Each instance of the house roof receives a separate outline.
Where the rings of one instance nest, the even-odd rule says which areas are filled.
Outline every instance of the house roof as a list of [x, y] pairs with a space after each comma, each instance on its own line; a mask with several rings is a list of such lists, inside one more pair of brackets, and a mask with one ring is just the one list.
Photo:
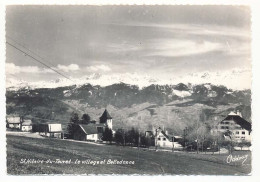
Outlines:
[[232, 111], [227, 115], [229, 115], [236, 116], [237, 114]]
[[32, 121], [28, 119], [24, 119], [22, 125], [25, 126], [32, 125]]
[[19, 124], [20, 122], [20, 117], [7, 117], [6, 119], [9, 124]]
[[82, 124], [78, 126], [83, 130], [85, 134], [97, 134], [98, 132], [97, 128], [98, 126], [102, 126], [104, 125], [89, 124]]
[[223, 120], [221, 121], [228, 120], [232, 120], [237, 124], [241, 126], [243, 128], [249, 131], [251, 131], [251, 123], [250, 123], [238, 115], [229, 115]]
[[173, 136], [168, 134], [168, 136], [159, 126], [159, 130], [160, 130], [157, 135], [157, 137], [160, 133], [161, 132], [169, 141], [172, 136], [173, 138]]
[[100, 118], [101, 119], [112, 119], [111, 115], [110, 115], [106, 109], [105, 110]]

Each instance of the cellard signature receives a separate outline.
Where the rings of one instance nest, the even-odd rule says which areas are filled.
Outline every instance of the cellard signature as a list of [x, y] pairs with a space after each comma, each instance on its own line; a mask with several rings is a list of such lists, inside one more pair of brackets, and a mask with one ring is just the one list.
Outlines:
[[245, 163], [248, 157], [248, 155], [246, 155], [238, 156], [240, 155], [234, 156], [231, 154], [227, 157], [226, 162], [229, 163], [235, 162], [242, 161], [242, 165]]

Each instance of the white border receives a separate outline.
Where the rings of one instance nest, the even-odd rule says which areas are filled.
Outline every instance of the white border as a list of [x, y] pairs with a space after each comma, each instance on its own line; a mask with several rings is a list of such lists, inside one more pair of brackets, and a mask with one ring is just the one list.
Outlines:
[[[202, 182], [207, 181], [237, 181], [235, 182], [244, 181], [259, 181], [260, 173], [259, 167], [260, 157], [260, 145], [259, 141], [260, 139], [259, 135], [260, 131], [260, 121], [258, 121], [260, 117], [260, 112], [259, 108], [260, 102], [260, 59], [260, 25], [259, 27], [260, 20], [260, 15], [259, 11], [260, 3], [256, 0], [181, 0], [112, 0], [108, 1], [100, 0], [94, 0], [90, 1], [82, 0], [11, 0], [8, 1], [1, 1], [0, 12], [1, 13], [0, 20], [0, 56], [1, 60], [0, 64], [0, 103], [1, 101], [0, 110], [0, 120], [2, 124], [0, 128], [0, 171], [1, 181], [32, 181], [30, 180], [39, 181], [55, 181], [60, 180], [65, 181], [74, 180], [79, 181], [84, 180], [95, 181], [125, 181], [123, 182], [140, 180], [145, 181], [157, 181], [163, 178], [163, 180], [198, 181]], [[252, 176], [241, 177], [231, 176], [162, 176], [95, 176], [7, 176], [6, 174], [5, 127], [5, 72], [4, 68], [5, 62], [5, 5], [43, 5], [117, 5], [246, 5], [251, 6], [252, 14], [252, 70], [253, 74], [252, 89], [252, 110], [253, 132], [253, 165]]]

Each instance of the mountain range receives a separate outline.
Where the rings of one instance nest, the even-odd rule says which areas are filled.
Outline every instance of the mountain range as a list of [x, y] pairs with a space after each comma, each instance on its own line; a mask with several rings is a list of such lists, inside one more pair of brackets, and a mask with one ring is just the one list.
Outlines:
[[203, 123], [210, 127], [225, 117], [231, 111], [239, 110], [245, 119], [251, 122], [251, 90], [233, 90], [223, 86], [217, 86], [209, 83], [196, 85], [180, 83], [175, 85], [164, 85], [152, 84], [148, 86], [140, 88], [137, 86], [124, 83], [115, 84], [104, 86], [87, 84], [66, 86], [54, 88], [31, 88], [27, 85], [18, 89], [7, 89], [6, 96], [6, 106], [8, 115], [22, 115], [33, 120], [35, 123], [50, 122], [62, 123], [66, 126], [69, 121], [72, 112], [77, 112], [80, 117], [85, 113], [89, 114], [92, 119], [97, 121], [106, 107], [113, 119], [113, 128], [128, 128], [135, 127], [144, 130], [150, 130], [155, 127], [159, 126], [164, 127], [177, 134], [181, 134], [184, 127], [193, 128], [196, 122]]
[[88, 74], [82, 77], [77, 78], [66, 76], [70, 79], [64, 78], [59, 78], [54, 80], [34, 81], [27, 81], [20, 79], [15, 75], [6, 77], [6, 87], [9, 90], [19, 90], [20, 88], [27, 87], [30, 89], [43, 88], [53, 88], [69, 86], [75, 85], [80, 86], [84, 85], [88, 83], [92, 85], [107, 86], [120, 83], [125, 83], [131, 85], [135, 85], [141, 88], [147, 87], [152, 84], [157, 85], [171, 85], [180, 83], [197, 85], [202, 84], [210, 83], [216, 85], [223, 85], [229, 89], [238, 90], [243, 90], [251, 88], [251, 70], [246, 68], [242, 69], [233, 69], [228, 71], [218, 72], [210, 72], [208, 71], [204, 72], [190, 73], [186, 73], [180, 76], [174, 75], [176, 76], [163, 78], [163, 77], [158, 78], [158, 75], [150, 75], [143, 73], [142, 74], [138, 73], [106, 73], [94, 73]]

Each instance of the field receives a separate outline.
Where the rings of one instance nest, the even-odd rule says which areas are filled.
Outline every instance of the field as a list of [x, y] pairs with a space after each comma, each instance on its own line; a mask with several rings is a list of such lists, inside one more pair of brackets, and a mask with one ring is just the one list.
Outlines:
[[[190, 154], [183, 152], [173, 152], [154, 151], [134, 148], [110, 145], [102, 145], [94, 144], [47, 138], [18, 136], [8, 133], [7, 134], [7, 173], [12, 175], [29, 174], [150, 174], [193, 175], [205, 174], [212, 175], [248, 175], [251, 170], [251, 154], [248, 152], [237, 152], [231, 155], [236, 156], [242, 156], [249, 155], [242, 166], [242, 159], [235, 162], [227, 163], [226, 161], [228, 154], [213, 155], [209, 154]], [[132, 164], [109, 164], [110, 159], [112, 161], [116, 160], [120, 162], [122, 160]], [[94, 164], [97, 160], [101, 164]]]

